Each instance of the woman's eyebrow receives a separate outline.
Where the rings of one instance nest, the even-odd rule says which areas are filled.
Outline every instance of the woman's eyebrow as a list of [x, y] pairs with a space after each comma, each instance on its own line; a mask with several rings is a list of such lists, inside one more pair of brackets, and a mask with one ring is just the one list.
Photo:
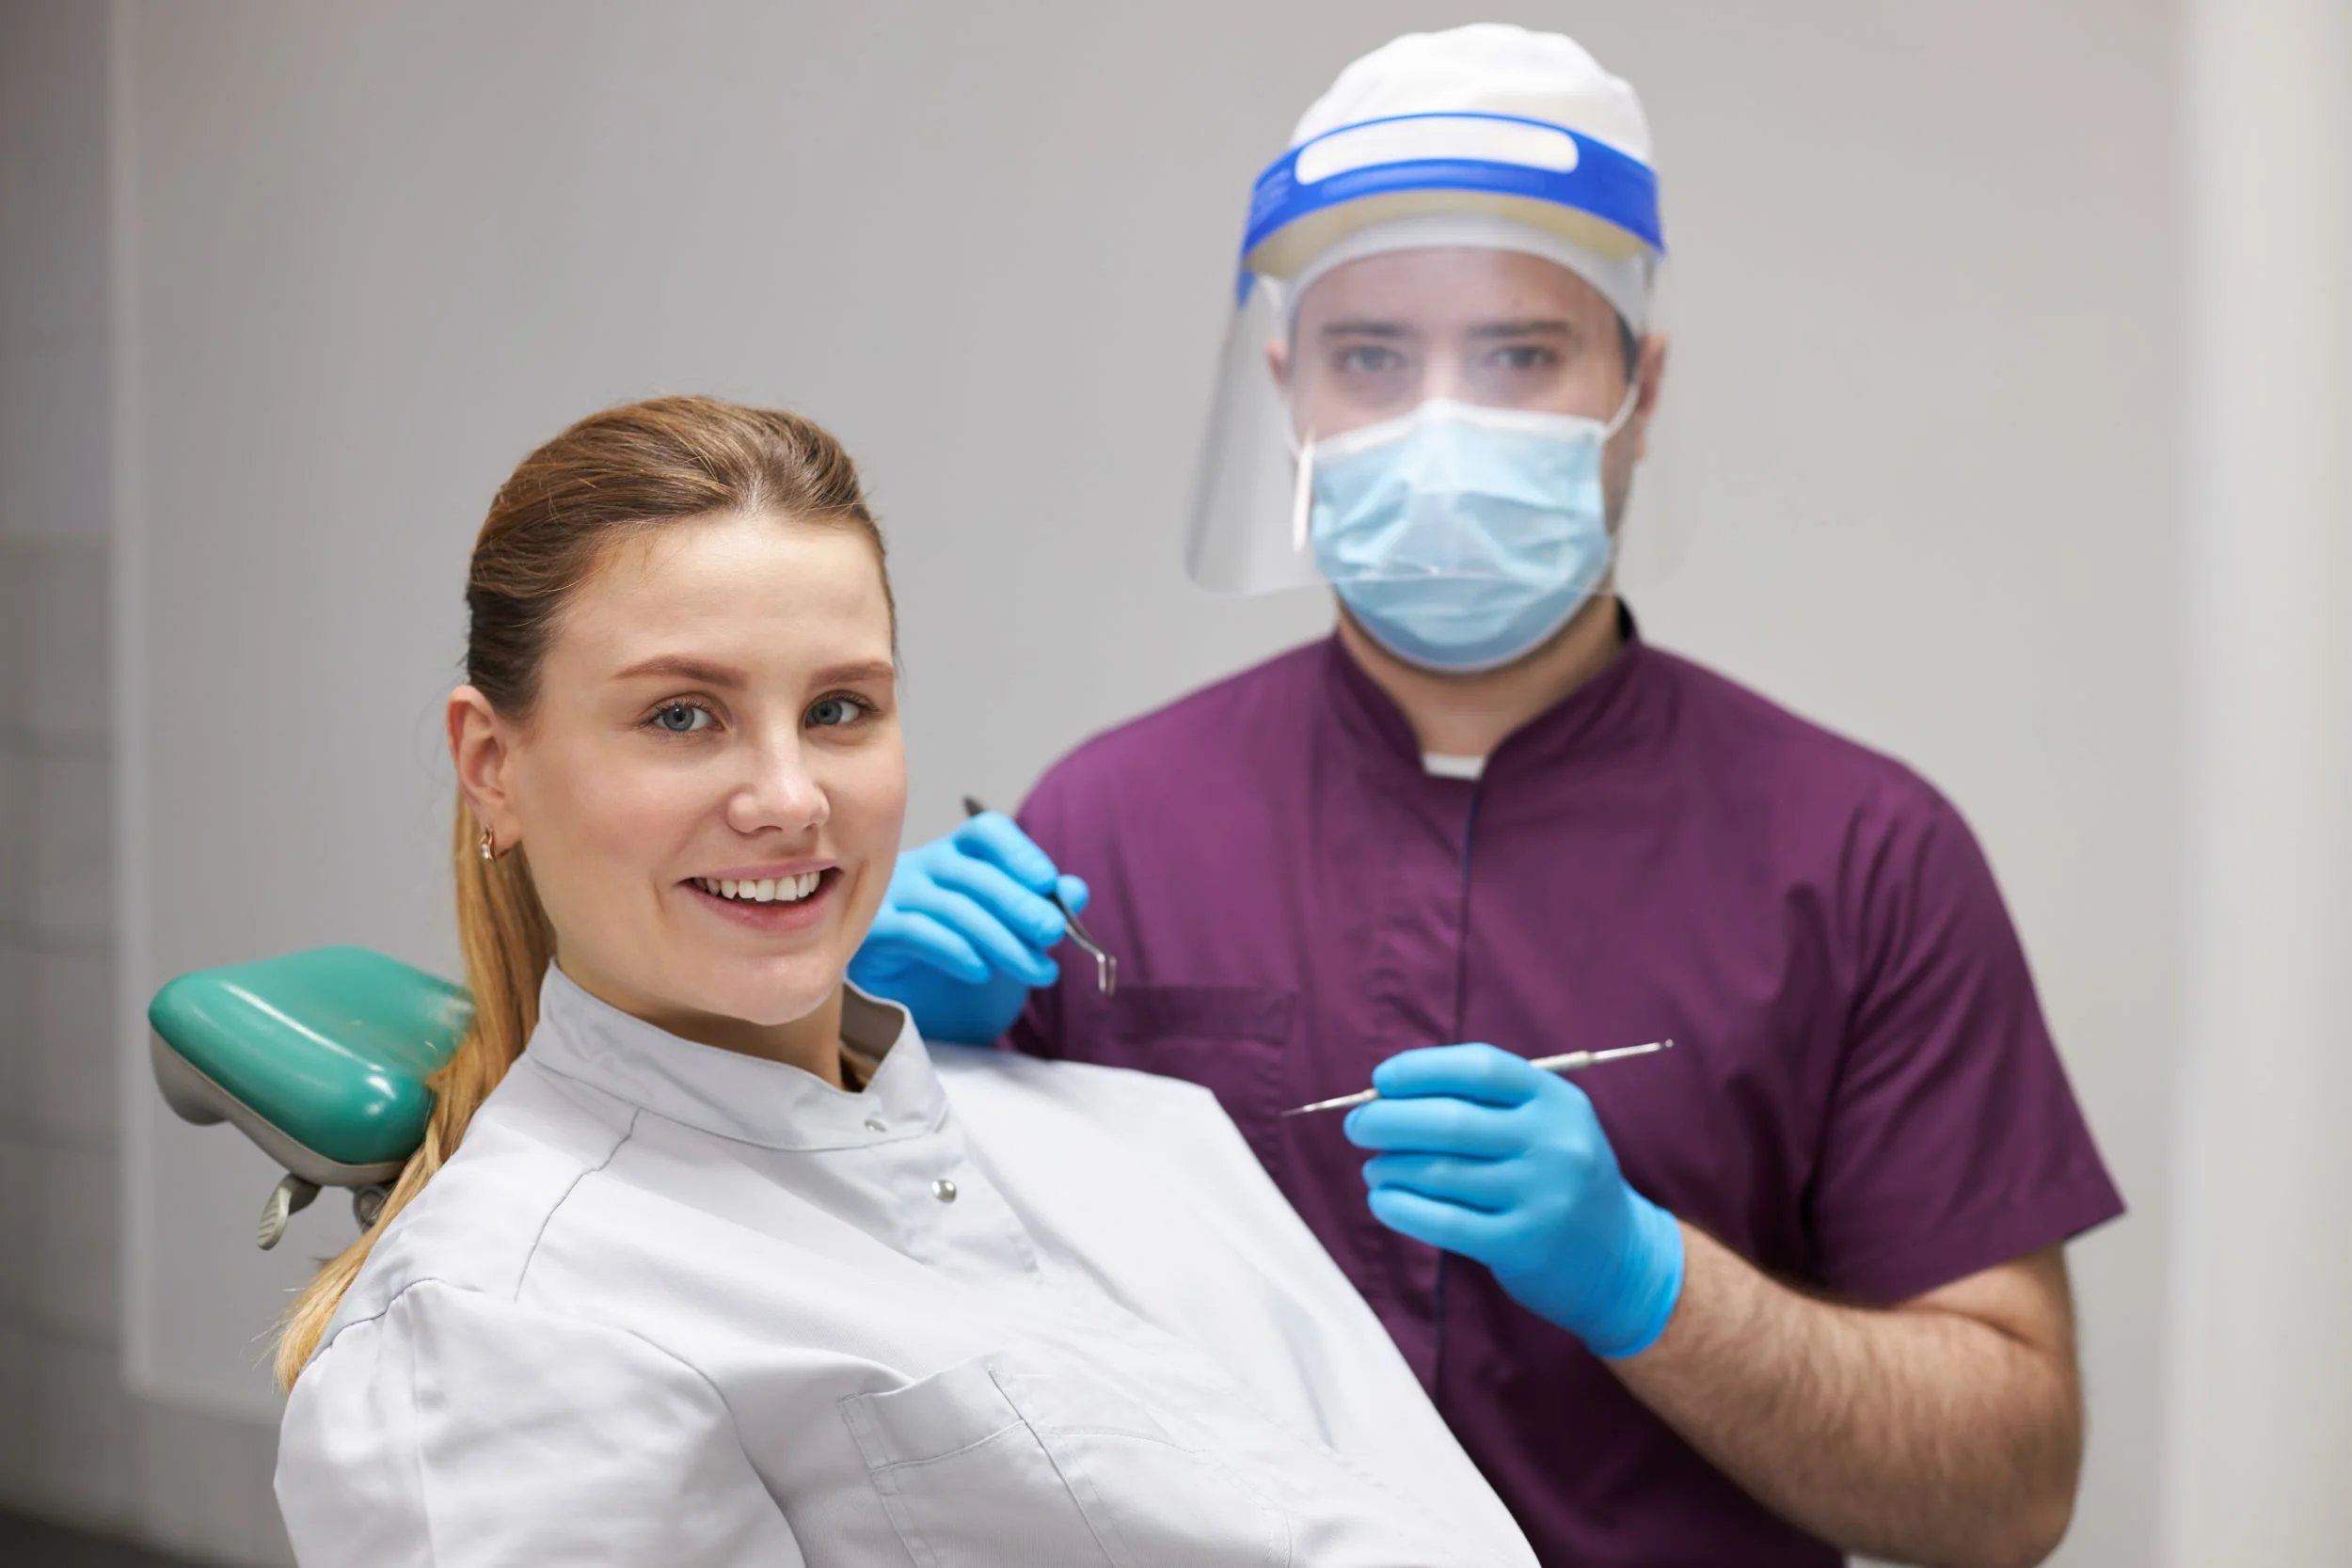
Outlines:
[[646, 659], [617, 672], [612, 678], [618, 680], [638, 679], [656, 675], [676, 678], [716, 687], [739, 687], [747, 684], [748, 677], [739, 669], [689, 656], [668, 655]]
[[898, 673], [895, 663], [887, 660], [863, 660], [827, 667], [812, 673], [812, 685], [848, 685], [875, 680], [887, 681], [895, 680]]
[[[735, 667], [688, 655], [667, 655], [649, 658], [615, 673], [612, 679], [622, 681], [660, 676], [718, 688], [741, 688], [751, 684], [750, 674]], [[852, 684], [868, 681], [896, 679], [896, 666], [886, 659], [866, 659], [821, 667], [808, 675], [812, 685]]]

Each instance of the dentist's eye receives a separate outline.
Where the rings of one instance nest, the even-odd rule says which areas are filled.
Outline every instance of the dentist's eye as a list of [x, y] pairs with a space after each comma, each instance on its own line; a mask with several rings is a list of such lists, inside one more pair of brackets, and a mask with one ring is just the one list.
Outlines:
[[689, 734], [710, 727], [717, 721], [709, 709], [698, 704], [676, 702], [663, 705], [656, 709], [648, 721], [653, 726], [671, 734]]
[[834, 695], [820, 700], [808, 710], [805, 721], [813, 728], [845, 727], [871, 716], [875, 709], [862, 699], [848, 695]]
[[1559, 363], [1559, 356], [1551, 348], [1537, 344], [1513, 344], [1498, 350], [1496, 359], [1502, 368], [1516, 372], [1550, 369]]
[[1392, 349], [1375, 344], [1358, 344], [1343, 349], [1338, 359], [1339, 370], [1343, 373], [1359, 375], [1392, 373], [1405, 368], [1405, 357]]

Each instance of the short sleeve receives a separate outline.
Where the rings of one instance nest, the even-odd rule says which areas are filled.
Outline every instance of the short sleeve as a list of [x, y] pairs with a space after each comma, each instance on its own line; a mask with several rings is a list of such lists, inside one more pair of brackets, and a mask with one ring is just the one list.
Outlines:
[[741, 1449], [724, 1402], [694, 1370], [634, 1336], [429, 1281], [405, 1289], [381, 1316], [346, 1324], [297, 1379], [282, 1424], [276, 1488], [297, 1560], [306, 1568], [462, 1568], [557, 1563], [578, 1568], [660, 1563], [680, 1568], [796, 1568], [803, 1560], [782, 1513]]
[[1857, 984], [1806, 1213], [1821, 1283], [1867, 1301], [1894, 1304], [2069, 1239], [2122, 1212], [2123, 1203], [2103, 1164], [2042, 1017], [2026, 958], [1981, 850], [1957, 812], [1915, 781], [1865, 828], [1841, 900]]

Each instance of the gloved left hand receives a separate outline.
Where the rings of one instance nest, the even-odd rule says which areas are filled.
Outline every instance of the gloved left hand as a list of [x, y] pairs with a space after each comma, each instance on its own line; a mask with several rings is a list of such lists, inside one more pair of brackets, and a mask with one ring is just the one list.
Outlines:
[[1599, 1356], [1618, 1359], [1646, 1350], [1663, 1331], [1681, 1291], [1684, 1254], [1678, 1221], [1629, 1186], [1587, 1096], [1573, 1084], [1491, 1045], [1467, 1044], [1407, 1051], [1379, 1065], [1372, 1080], [1383, 1098], [1350, 1112], [1344, 1132], [1359, 1148], [1379, 1151], [1363, 1167], [1375, 1216], [1395, 1231], [1484, 1263], [1508, 1293], [1529, 1309], [1577, 1335]]
[[1057, 892], [1073, 912], [1087, 906], [1087, 884], [1059, 872], [1050, 858], [1009, 817], [990, 811], [970, 818], [949, 834], [900, 854], [869, 932], [849, 964], [849, 978], [862, 989], [907, 1007], [926, 1038], [977, 1045], [991, 1044], [1014, 1022], [1033, 989], [1055, 983], [1059, 967], [1045, 950], [1066, 935], [1067, 920], [1048, 898]]

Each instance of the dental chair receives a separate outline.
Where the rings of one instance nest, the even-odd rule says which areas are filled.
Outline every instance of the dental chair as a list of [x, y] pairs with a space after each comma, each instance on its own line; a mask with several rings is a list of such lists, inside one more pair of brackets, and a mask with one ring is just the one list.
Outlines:
[[161, 988], [150, 1005], [151, 1066], [166, 1101], [182, 1118], [197, 1124], [230, 1123], [286, 1171], [263, 1206], [256, 1238], [263, 1250], [276, 1246], [290, 1218], [327, 1187], [348, 1188], [359, 1226], [373, 1225], [390, 1184], [422, 1139], [434, 1100], [425, 1079], [453, 1054], [471, 1020], [471, 1001], [464, 989], [379, 953], [357, 947], [328, 947], [184, 975]]

